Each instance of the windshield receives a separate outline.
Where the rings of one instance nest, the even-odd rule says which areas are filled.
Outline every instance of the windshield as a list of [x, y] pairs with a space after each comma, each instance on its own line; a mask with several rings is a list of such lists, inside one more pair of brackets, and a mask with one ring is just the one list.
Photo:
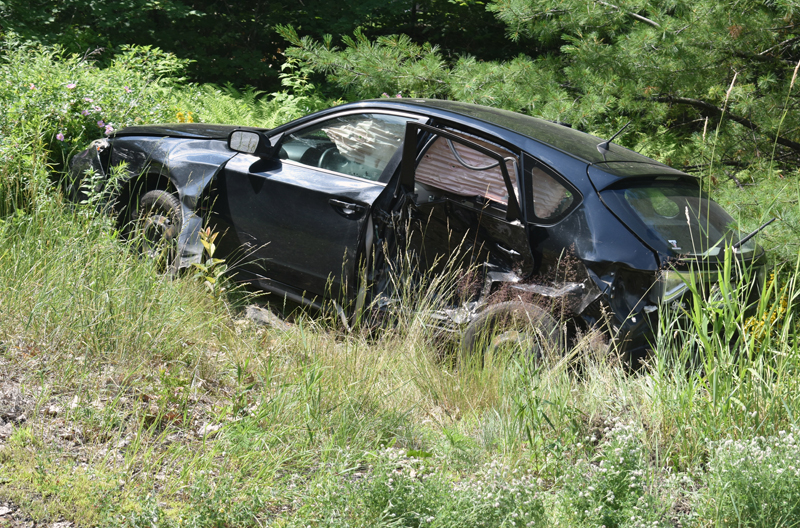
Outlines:
[[[634, 213], [636, 221], [630, 227], [639, 233], [643, 229], [647, 230], [648, 239], [654, 236], [666, 242], [671, 250], [678, 255], [713, 256], [719, 255], [724, 249], [725, 245], [733, 245], [743, 237], [734, 219], [695, 185], [684, 182], [653, 181], [605, 191], [602, 195], [615, 198], [609, 202]], [[751, 239], [737, 250], [742, 253], [755, 251], [755, 244]]]

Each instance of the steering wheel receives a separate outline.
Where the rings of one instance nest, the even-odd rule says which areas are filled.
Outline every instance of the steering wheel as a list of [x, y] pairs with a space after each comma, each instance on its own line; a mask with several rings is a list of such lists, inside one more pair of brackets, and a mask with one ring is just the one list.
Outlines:
[[334, 169], [327, 167], [327, 163], [331, 161], [336, 154], [338, 154], [338, 149], [335, 147], [330, 147], [323, 152], [319, 158], [318, 167], [327, 169], [334, 170]]

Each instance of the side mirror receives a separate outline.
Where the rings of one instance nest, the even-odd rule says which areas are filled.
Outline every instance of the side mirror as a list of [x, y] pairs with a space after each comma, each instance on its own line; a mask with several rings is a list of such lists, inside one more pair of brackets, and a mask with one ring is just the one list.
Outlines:
[[268, 141], [265, 136], [258, 132], [250, 130], [235, 130], [229, 135], [228, 142], [228, 148], [234, 151], [249, 154], [270, 157], [274, 156], [275, 151], [278, 147], [283, 134], [271, 137]]
[[235, 130], [230, 135], [228, 141], [228, 147], [233, 151], [249, 154], [255, 154], [258, 150], [259, 143], [261, 142], [261, 136], [256, 132], [241, 130]]

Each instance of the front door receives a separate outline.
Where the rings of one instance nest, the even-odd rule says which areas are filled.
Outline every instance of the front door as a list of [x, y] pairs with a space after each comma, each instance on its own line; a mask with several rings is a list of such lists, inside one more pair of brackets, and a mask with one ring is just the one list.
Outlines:
[[406, 123], [415, 117], [375, 113], [357, 113], [328, 118], [284, 134], [279, 159], [267, 160], [240, 153], [229, 161], [217, 184], [218, 196], [215, 208], [220, 225], [227, 230], [226, 241], [227, 253], [239, 254], [237, 268], [256, 277], [262, 287], [279, 292], [288, 292], [310, 300], [328, 296], [341, 301], [350, 296], [372, 204], [383, 191], [389, 178], [387, 166], [402, 145]]

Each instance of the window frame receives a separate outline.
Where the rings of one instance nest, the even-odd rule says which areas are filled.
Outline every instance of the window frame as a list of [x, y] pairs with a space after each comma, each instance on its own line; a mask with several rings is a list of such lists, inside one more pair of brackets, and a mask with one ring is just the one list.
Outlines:
[[[417, 166], [422, 159], [427, 148], [435, 140], [433, 136], [442, 137], [466, 146], [497, 161], [499, 164], [509, 198], [508, 203], [505, 207], [507, 221], [522, 220], [523, 216], [520, 206], [520, 201], [514, 189], [506, 164], [506, 158], [495, 152], [483, 146], [451, 132], [445, 129], [426, 124], [409, 122], [406, 126], [406, 136], [403, 142], [404, 146], [417, 144], [418, 135], [420, 131], [429, 133], [433, 137], [427, 139], [421, 148], [404, 148], [401, 169], [400, 184], [406, 188], [413, 189]], [[517, 159], [517, 179], [520, 189], [520, 195], [523, 191], [519, 172], [521, 167], [521, 160]], [[502, 208], [503, 204], [492, 201]], [[473, 135], [489, 141], [478, 134]], [[465, 129], [463, 133], [469, 133]]]
[[[317, 127], [322, 123], [342, 117], [356, 115], [386, 115], [401, 118], [408, 118], [409, 120], [406, 124], [406, 136], [403, 137], [399, 147], [392, 157], [396, 156], [398, 151], [403, 151], [407, 135], [408, 124], [428, 121], [429, 117], [409, 112], [388, 111], [383, 109], [353, 109], [346, 112], [323, 116], [310, 122], [306, 122], [299, 126], [283, 132], [277, 148], [279, 150], [285, 141], [293, 134], [301, 133], [309, 129]], [[304, 168], [355, 180], [361, 182], [368, 182], [375, 185], [386, 186], [389, 182], [380, 177], [376, 180], [303, 163], [289, 159], [280, 159], [281, 163], [285, 163]], [[389, 160], [383, 171], [391, 164]]]

